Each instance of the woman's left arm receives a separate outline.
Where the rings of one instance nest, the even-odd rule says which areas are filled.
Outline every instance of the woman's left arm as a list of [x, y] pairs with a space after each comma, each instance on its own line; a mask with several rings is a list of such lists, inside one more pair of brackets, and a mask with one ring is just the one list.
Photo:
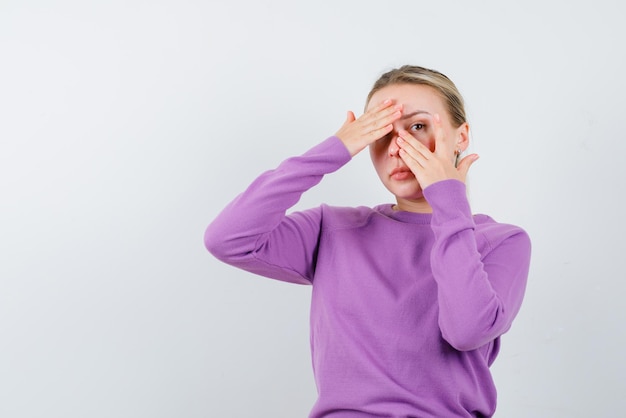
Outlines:
[[525, 290], [529, 268], [531, 247], [528, 235], [521, 229], [513, 226], [493, 223], [486, 228], [481, 226], [482, 235], [481, 242], [485, 244], [478, 249], [477, 230], [466, 195], [465, 180], [469, 168], [479, 157], [475, 154], [466, 155], [455, 167], [454, 160], [455, 148], [454, 139], [446, 138], [446, 133], [439, 115], [434, 115], [430, 120], [433, 150], [412, 136], [408, 131], [400, 130], [397, 142], [400, 149], [399, 156], [415, 175], [433, 212], [431, 225], [435, 238], [435, 243], [431, 251], [431, 268], [438, 286], [439, 324], [443, 337], [455, 348], [462, 351], [473, 350], [490, 342], [507, 331], [520, 308]]
[[[467, 200], [465, 184], [457, 180], [451, 179], [435, 183], [425, 189], [424, 194], [433, 209], [432, 228], [435, 238], [435, 243], [431, 251], [431, 267], [438, 286], [439, 324], [443, 337], [455, 348], [462, 351], [473, 350], [493, 340], [508, 330], [520, 308], [525, 291], [530, 262], [531, 246], [529, 237], [523, 230], [515, 226], [495, 223], [483, 224], [478, 232]], [[479, 249], [478, 241], [479, 234], [481, 244]]]

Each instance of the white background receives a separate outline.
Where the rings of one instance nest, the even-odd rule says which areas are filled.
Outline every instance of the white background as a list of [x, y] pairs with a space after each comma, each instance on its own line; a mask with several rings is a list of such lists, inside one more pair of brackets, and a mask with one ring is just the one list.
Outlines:
[[[0, 417], [257, 417], [289, 418], [306, 416], [316, 396], [309, 358], [308, 333], [309, 288], [263, 279], [219, 263], [203, 249], [203, 230], [225, 204], [259, 174], [335, 133], [350, 108], [359, 115], [372, 82], [385, 70], [407, 63], [435, 68], [452, 77], [466, 98], [474, 151], [482, 156], [469, 173], [472, 209], [526, 228], [533, 240], [533, 258], [525, 303], [493, 368], [500, 395], [497, 417], [614, 417], [626, 410], [623, 309], [625, 220], [622, 207], [626, 72], [623, 15], [619, 1], [528, 1], [512, 3], [493, 1], [238, 1], [19, 1], [1, 0], [0, 11]], [[370, 205], [393, 201], [377, 179], [365, 153], [302, 198], [299, 208], [321, 204]]]

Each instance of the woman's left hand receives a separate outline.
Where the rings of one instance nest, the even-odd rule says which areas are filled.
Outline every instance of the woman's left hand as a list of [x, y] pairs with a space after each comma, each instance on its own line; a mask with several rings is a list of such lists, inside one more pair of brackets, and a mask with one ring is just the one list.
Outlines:
[[440, 116], [436, 114], [433, 118], [432, 124], [434, 133], [434, 150], [432, 151], [425, 145], [414, 137], [407, 130], [400, 130], [396, 140], [399, 148], [399, 156], [413, 173], [423, 190], [430, 185], [439, 181], [450, 179], [455, 179], [465, 182], [468, 171], [470, 167], [478, 158], [478, 154], [471, 154], [461, 159], [455, 168], [455, 149], [450, 147], [445, 139], [445, 135]]

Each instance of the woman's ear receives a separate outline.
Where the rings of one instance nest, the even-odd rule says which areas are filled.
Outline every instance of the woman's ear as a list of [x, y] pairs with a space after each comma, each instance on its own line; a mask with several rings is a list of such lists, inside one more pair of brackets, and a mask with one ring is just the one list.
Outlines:
[[459, 150], [462, 152], [468, 148], [469, 144], [469, 124], [466, 122], [457, 128], [456, 133], [457, 140], [455, 144], [455, 149]]

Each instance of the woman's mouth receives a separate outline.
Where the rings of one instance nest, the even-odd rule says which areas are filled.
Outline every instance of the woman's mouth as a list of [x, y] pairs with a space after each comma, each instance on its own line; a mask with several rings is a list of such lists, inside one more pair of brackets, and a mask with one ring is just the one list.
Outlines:
[[400, 180], [406, 180], [412, 178], [414, 178], [414, 174], [412, 173], [408, 167], [400, 167], [393, 169], [390, 174], [391, 179], [402, 181]]

